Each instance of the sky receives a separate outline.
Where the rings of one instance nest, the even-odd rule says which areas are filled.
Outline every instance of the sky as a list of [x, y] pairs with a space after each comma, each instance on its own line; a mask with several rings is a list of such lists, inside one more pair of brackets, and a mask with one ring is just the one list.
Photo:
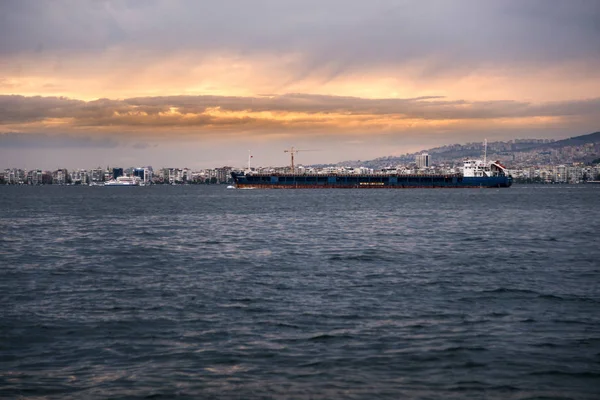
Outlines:
[[446, 144], [527, 138], [561, 139], [600, 130], [600, 3], [596, 0], [252, 0], [197, 1], [193, 0], [4, 0], [0, 2], [0, 168], [90, 168], [105, 165], [204, 168], [245, 165], [250, 151], [256, 165], [286, 165], [290, 160], [285, 148], [301, 149], [295, 160], [300, 164], [325, 163], [398, 155]]

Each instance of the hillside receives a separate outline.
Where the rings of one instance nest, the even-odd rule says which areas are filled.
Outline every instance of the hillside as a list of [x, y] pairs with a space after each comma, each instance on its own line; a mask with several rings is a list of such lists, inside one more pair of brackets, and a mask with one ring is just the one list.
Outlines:
[[[500, 141], [488, 143], [487, 155], [489, 159], [501, 160], [511, 166], [543, 164], [556, 164], [578, 162], [590, 162], [600, 156], [600, 131], [593, 133], [555, 141], [544, 139], [520, 139], [504, 142]], [[430, 153], [433, 164], [448, 163], [459, 163], [466, 158], [482, 158], [484, 150], [484, 143], [468, 143], [442, 146], [404, 155], [383, 157], [365, 161], [350, 160], [338, 163], [337, 166], [364, 166], [370, 168], [380, 168], [413, 163], [416, 155], [425, 152]]]
[[584, 145], [588, 143], [600, 143], [600, 131], [585, 135], [578, 136], [558, 141], [552, 143], [551, 147], [556, 148], [566, 146], [573, 146]]

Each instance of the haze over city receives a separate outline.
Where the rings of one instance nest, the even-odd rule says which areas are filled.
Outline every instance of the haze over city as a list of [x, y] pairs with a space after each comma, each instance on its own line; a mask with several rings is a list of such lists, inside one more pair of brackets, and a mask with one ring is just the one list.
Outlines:
[[217, 2], [175, 1], [56, 1], [5, 1], [0, 3], [0, 108], [0, 168], [69, 168], [112, 165], [176, 165], [197, 168], [244, 164], [250, 149], [257, 163], [283, 165], [289, 160], [282, 149], [292, 147], [319, 150], [298, 155], [300, 163], [325, 163], [401, 154], [444, 144], [519, 138], [559, 139], [594, 132], [600, 124], [600, 4], [596, 1], [310, 1], [225, 1]]

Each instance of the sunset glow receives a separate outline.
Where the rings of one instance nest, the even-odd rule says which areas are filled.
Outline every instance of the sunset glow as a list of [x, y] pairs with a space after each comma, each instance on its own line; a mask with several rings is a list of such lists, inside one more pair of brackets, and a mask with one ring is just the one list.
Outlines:
[[[231, 141], [230, 150], [243, 154], [253, 141], [275, 152], [288, 145], [313, 141], [328, 147], [359, 135], [377, 138], [370, 147], [327, 152], [331, 160], [318, 160], [319, 155], [308, 156], [313, 161], [340, 161], [360, 154], [385, 155], [386, 149], [404, 144], [407, 152], [430, 145], [496, 138], [542, 137], [559, 138], [593, 131], [600, 123], [600, 65], [598, 33], [588, 23], [598, 8], [562, 9], [541, 13], [518, 2], [463, 3], [431, 2], [426, 5], [399, 6], [394, 2], [383, 2], [379, 8], [357, 4], [336, 15], [336, 6], [321, 6], [325, 21], [312, 13], [312, 4], [294, 3], [274, 8], [270, 2], [259, 2], [253, 7], [240, 2], [235, 9], [215, 5], [203, 10], [196, 2], [178, 1], [131, 5], [121, 2], [58, 2], [51, 4], [31, 4], [19, 8], [11, 1], [0, 7], [11, 23], [3, 25], [0, 33], [10, 41], [0, 49], [0, 133], [57, 137], [118, 138], [124, 144], [151, 141], [158, 145], [173, 141], [174, 131], [183, 139], [223, 146], [225, 138]], [[0, 146], [5, 157], [22, 159], [27, 148]], [[64, 22], [76, 19], [90, 28], [83, 31]], [[552, 27], [554, 38], [538, 35], [533, 28], [543, 31]], [[278, 157], [267, 157], [264, 162], [278, 162]], [[468, 9], [471, 17], [465, 21], [463, 11]]]

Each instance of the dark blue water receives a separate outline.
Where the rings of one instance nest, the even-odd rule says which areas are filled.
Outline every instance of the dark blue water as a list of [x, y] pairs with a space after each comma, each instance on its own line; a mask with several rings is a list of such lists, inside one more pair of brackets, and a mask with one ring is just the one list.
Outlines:
[[225, 190], [225, 186], [202, 186], [119, 188], [89, 187], [0, 187], [0, 397], [76, 399], [133, 398], [359, 398], [504, 399], [553, 398], [598, 399], [600, 389], [600, 187], [566, 186], [515, 187], [499, 190]]

